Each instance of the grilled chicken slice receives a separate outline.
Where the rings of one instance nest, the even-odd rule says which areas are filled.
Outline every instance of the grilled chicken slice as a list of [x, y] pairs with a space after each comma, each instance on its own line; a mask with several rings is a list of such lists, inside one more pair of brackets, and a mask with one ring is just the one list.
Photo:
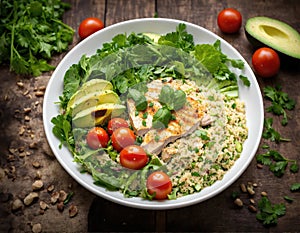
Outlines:
[[148, 105], [147, 109], [137, 114], [134, 101], [132, 99], [128, 99], [127, 104], [131, 123], [137, 135], [144, 136], [144, 140], [141, 146], [149, 153], [158, 155], [167, 144], [187, 135], [191, 133], [201, 125], [201, 121], [206, 113], [206, 107], [191, 97], [187, 97], [187, 102], [184, 107], [171, 113], [175, 116], [175, 120], [170, 121], [167, 128], [163, 129], [152, 129], [152, 120], [154, 115], [162, 106], [159, 102], [159, 95], [161, 90], [164, 85], [168, 85], [175, 89], [181, 89], [182, 81], [178, 80], [168, 79], [167, 81], [159, 79], [160, 80], [155, 80], [147, 84], [148, 90], [145, 95]]

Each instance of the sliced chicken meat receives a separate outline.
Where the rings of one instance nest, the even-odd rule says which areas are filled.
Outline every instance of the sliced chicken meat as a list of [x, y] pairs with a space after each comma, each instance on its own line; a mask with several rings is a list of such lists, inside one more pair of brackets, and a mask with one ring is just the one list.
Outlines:
[[159, 102], [159, 95], [161, 90], [164, 85], [168, 85], [174, 89], [177, 90], [181, 89], [182, 80], [175, 80], [171, 79], [165, 80], [158, 79], [147, 84], [148, 90], [145, 95], [148, 105], [147, 110], [138, 112], [137, 113], [133, 99], [128, 99], [127, 104], [131, 123], [137, 135], [144, 136], [144, 140], [141, 146], [149, 153], [158, 155], [167, 144], [187, 135], [191, 133], [199, 127], [203, 122], [207, 123], [209, 118], [206, 114], [206, 107], [198, 101], [192, 98], [187, 95], [187, 101], [184, 107], [171, 113], [175, 116], [175, 120], [170, 121], [167, 128], [161, 129], [152, 129], [152, 120], [154, 115], [162, 106]]

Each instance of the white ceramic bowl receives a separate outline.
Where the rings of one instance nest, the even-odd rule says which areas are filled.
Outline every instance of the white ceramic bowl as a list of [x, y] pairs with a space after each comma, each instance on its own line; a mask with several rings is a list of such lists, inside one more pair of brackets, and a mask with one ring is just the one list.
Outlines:
[[[52, 76], [48, 84], [44, 98], [43, 111], [43, 119], [46, 136], [50, 146], [57, 159], [64, 169], [78, 182], [84, 187], [95, 194], [114, 202], [127, 206], [146, 209], [157, 209], [155, 210], [178, 208], [198, 203], [213, 197], [223, 191], [239, 178], [246, 169], [254, 157], [260, 142], [263, 126], [264, 114], [262, 96], [256, 79], [250, 67], [242, 56], [231, 45], [215, 34], [197, 25], [182, 21], [170, 19], [156, 18], [147, 18], [125, 21], [108, 27], [92, 35], [81, 42], [70, 51], [63, 59], [57, 67]], [[95, 53], [98, 48], [105, 42], [110, 42], [115, 35], [122, 33], [129, 33], [133, 32], [137, 33], [144, 32], [163, 34], [174, 31], [179, 23], [184, 23], [187, 27], [187, 31], [193, 35], [195, 43], [214, 43], [217, 39], [221, 41], [221, 46], [222, 50], [229, 58], [240, 59], [245, 63], [245, 67], [241, 74], [247, 76], [251, 83], [250, 88], [240, 85], [240, 98], [245, 102], [246, 110], [247, 126], [249, 130], [248, 138], [244, 144], [241, 156], [235, 163], [233, 167], [226, 173], [223, 179], [204, 189], [200, 192], [173, 200], [155, 201], [151, 201], [140, 198], [125, 198], [122, 193], [109, 191], [104, 188], [94, 185], [92, 177], [88, 174], [84, 174], [80, 173], [80, 166], [73, 161], [73, 157], [66, 147], [59, 149], [59, 140], [53, 135], [51, 119], [59, 114], [59, 108], [55, 103], [59, 101], [59, 97], [62, 93], [63, 89], [63, 78], [65, 73], [71, 65], [77, 63], [84, 54], [89, 56]], [[241, 71], [237, 71], [237, 75]]]

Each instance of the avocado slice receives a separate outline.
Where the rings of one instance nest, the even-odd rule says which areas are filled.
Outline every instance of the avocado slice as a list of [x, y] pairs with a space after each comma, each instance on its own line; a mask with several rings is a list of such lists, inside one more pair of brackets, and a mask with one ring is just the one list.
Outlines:
[[85, 127], [93, 127], [93, 126], [102, 124], [107, 121], [110, 117], [116, 117], [121, 115], [125, 110], [126, 109], [124, 105], [109, 103], [105, 103], [107, 104], [96, 105], [98, 106], [93, 106], [82, 111], [75, 115], [75, 116], [72, 120], [73, 126], [78, 127], [84, 128]]
[[246, 35], [249, 41], [256, 47], [266, 46], [272, 48], [278, 52], [294, 58], [300, 59], [300, 34], [293, 28], [289, 25], [281, 21], [272, 18], [266, 17], [254, 17], [248, 19], [245, 25], [245, 29]]
[[83, 84], [80, 89], [75, 92], [70, 99], [68, 103], [67, 110], [68, 112], [71, 107], [74, 107], [74, 102], [77, 101], [90, 93], [101, 92], [99, 91], [109, 90], [113, 90], [113, 86], [109, 81], [101, 79], [92, 79]]
[[72, 114], [73, 116], [77, 114], [79, 112], [90, 107], [102, 104], [108, 103], [112, 103], [116, 104], [120, 103], [120, 99], [118, 95], [114, 92], [110, 90], [106, 90], [102, 91], [99, 91], [91, 92], [86, 95], [78, 99], [76, 98], [75, 97], [73, 103], [70, 104], [70, 101], [67, 108], [67, 111], [71, 109], [72, 109]]
[[158, 43], [158, 41], [161, 36], [161, 35], [154, 33], [143, 33], [143, 35], [147, 36], [151, 39], [156, 43]]

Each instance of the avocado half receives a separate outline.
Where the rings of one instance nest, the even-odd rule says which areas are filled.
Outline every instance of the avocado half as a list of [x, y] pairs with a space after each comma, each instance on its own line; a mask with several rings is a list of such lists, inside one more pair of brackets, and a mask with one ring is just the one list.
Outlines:
[[248, 19], [245, 26], [245, 30], [247, 38], [251, 44], [252, 44], [256, 47], [266, 46], [271, 48], [281, 53], [294, 58], [300, 59], [300, 34], [293, 28], [289, 25], [281, 21], [272, 18], [266, 17], [254, 17]]

